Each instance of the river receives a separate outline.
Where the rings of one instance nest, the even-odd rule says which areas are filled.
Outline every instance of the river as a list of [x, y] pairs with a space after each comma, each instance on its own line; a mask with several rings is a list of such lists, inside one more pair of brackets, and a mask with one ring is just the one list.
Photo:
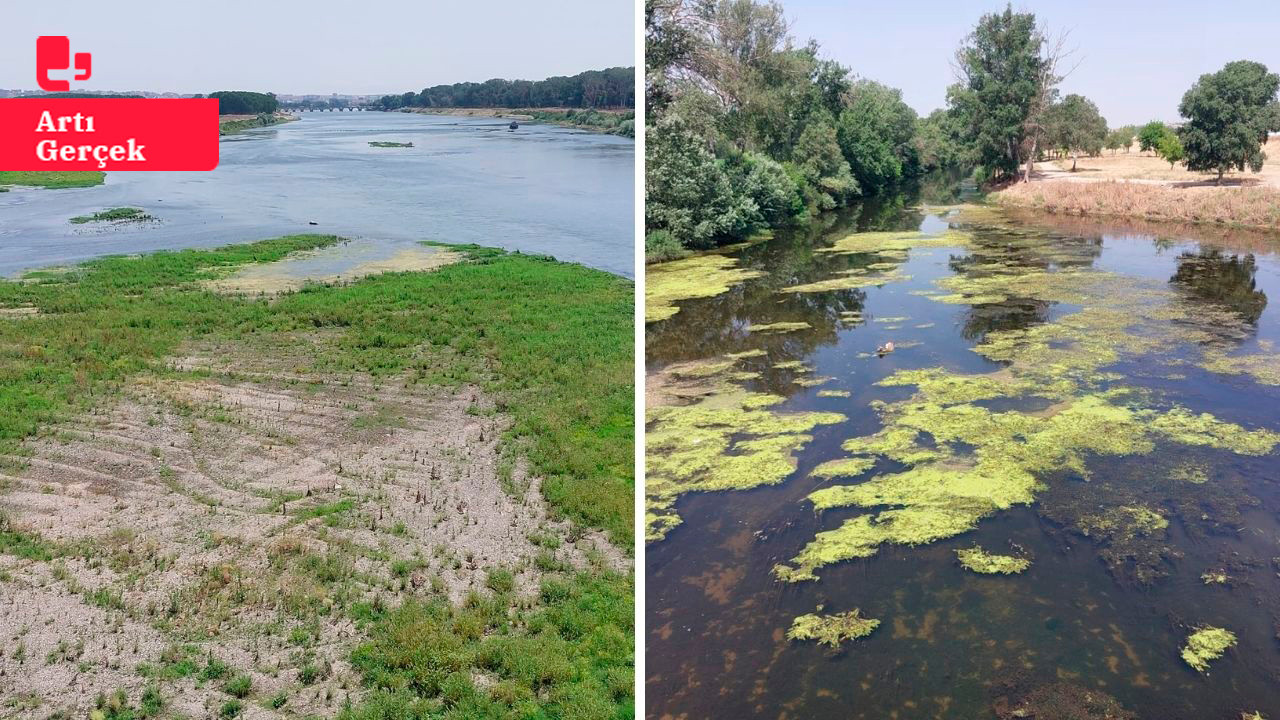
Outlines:
[[[647, 714], [652, 718], [1091, 718], [1232, 719], [1248, 711], [1280, 718], [1280, 454], [1280, 360], [1271, 344], [1280, 337], [1280, 311], [1267, 302], [1280, 291], [1277, 239], [1224, 231], [1006, 215], [943, 198], [934, 206], [908, 194], [872, 203], [710, 257], [731, 260], [727, 292], [675, 302], [675, 314], [647, 326], [649, 534], [646, 555]], [[834, 616], [854, 611], [880, 622], [867, 636], [830, 646], [786, 637], [799, 616]], [[1228, 629], [1237, 643], [1197, 672], [1181, 655], [1192, 633], [1206, 628]], [[975, 549], [1030, 564], [1019, 574], [979, 574], [963, 567], [956, 552]]]
[[[376, 112], [302, 113], [298, 121], [252, 130], [222, 139], [220, 165], [212, 172], [109, 172], [104, 186], [50, 191], [17, 187], [0, 195], [0, 274], [11, 275], [27, 269], [75, 263], [100, 255], [229, 244], [303, 232], [336, 234], [383, 246], [379, 254], [389, 256], [420, 240], [477, 244], [546, 255], [633, 277], [634, 141], [542, 124], [526, 124], [509, 133], [506, 120]], [[142, 207], [158, 221], [102, 227], [69, 224], [69, 218], [119, 206]], [[413, 142], [412, 148], [371, 148], [369, 141]]]

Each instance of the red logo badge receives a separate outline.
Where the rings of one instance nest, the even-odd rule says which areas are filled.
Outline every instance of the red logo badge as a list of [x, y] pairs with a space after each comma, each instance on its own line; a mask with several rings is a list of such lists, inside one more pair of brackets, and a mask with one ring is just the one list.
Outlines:
[[[67, 80], [56, 80], [49, 77], [50, 70], [67, 70], [71, 65], [70, 42], [68, 36], [39, 36], [37, 40], [37, 81], [40, 88], [48, 92], [67, 92], [71, 86]], [[89, 80], [92, 72], [90, 53], [75, 53], [74, 58], [74, 65], [76, 72], [73, 78], [77, 81]]]

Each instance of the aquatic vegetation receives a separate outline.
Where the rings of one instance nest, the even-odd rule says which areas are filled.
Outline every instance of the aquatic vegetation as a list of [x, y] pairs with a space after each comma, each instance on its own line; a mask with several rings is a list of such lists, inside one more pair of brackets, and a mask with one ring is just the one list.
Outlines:
[[814, 387], [822, 385], [835, 380], [835, 377], [825, 376], [820, 377], [806, 378], [801, 378], [793, 380], [793, 384], [803, 387]]
[[811, 470], [811, 476], [818, 477], [851, 477], [861, 475], [875, 465], [875, 461], [869, 458], [847, 458], [823, 463]]
[[904, 253], [914, 248], [935, 247], [951, 247], [960, 248], [967, 247], [972, 236], [968, 232], [957, 230], [949, 230], [939, 234], [928, 234], [917, 231], [892, 231], [855, 233], [838, 240], [831, 247], [817, 248], [818, 252], [845, 254], [872, 253], [882, 254], [892, 252]]
[[652, 264], [646, 268], [645, 316], [647, 323], [668, 319], [680, 311], [677, 302], [689, 299], [711, 297], [727, 292], [732, 286], [763, 275], [763, 272], [738, 268], [736, 259], [722, 254], [704, 254], [669, 262]]
[[1230, 583], [1231, 579], [1224, 570], [1211, 570], [1202, 573], [1201, 578], [1203, 584], [1208, 585], [1218, 584], [1225, 585]]
[[1030, 567], [1031, 563], [1029, 559], [1013, 556], [997, 555], [988, 553], [980, 547], [975, 546], [971, 548], [956, 550], [957, 559], [963, 567], [977, 573], [984, 574], [1017, 574], [1023, 572]]
[[773, 369], [786, 370], [808, 371], [808, 369], [804, 362], [799, 360], [791, 360], [773, 364]]
[[858, 608], [845, 613], [829, 615], [808, 614], [796, 617], [787, 633], [788, 640], [814, 640], [821, 644], [838, 647], [842, 641], [861, 638], [871, 634], [881, 623], [878, 619], [862, 617]]
[[753, 324], [748, 329], [749, 332], [756, 333], [766, 332], [771, 333], [779, 333], [810, 329], [811, 325], [807, 322], [799, 321], [797, 322], [780, 322], [768, 324]]
[[1230, 648], [1237, 643], [1236, 635], [1228, 630], [1210, 626], [1200, 626], [1188, 638], [1181, 654], [1183, 660], [1194, 669], [1202, 673], [1207, 672], [1210, 662], [1219, 658]]
[[[917, 545], [959, 535], [996, 511], [1032, 503], [1046, 473], [1066, 471], [1088, 478], [1088, 455], [1138, 455], [1153, 452], [1156, 440], [1217, 447], [1243, 454], [1268, 453], [1280, 439], [1280, 435], [1263, 430], [1248, 431], [1210, 416], [1194, 416], [1179, 407], [1163, 412], [1117, 404], [1125, 395], [1118, 391], [1089, 394], [1061, 400], [1045, 412], [997, 412], [971, 403], [977, 400], [1043, 392], [1009, 372], [969, 377], [935, 369], [898, 372], [880, 384], [917, 384], [917, 392], [904, 402], [876, 404], [884, 426], [879, 433], [847, 440], [842, 447], [855, 456], [878, 455], [909, 466], [905, 471], [879, 475], [861, 484], [826, 487], [808, 497], [818, 511], [840, 507], [856, 507], [874, 512], [848, 519], [837, 529], [821, 532], [787, 565], [775, 566], [775, 575], [786, 581], [814, 580], [816, 568], [844, 560], [874, 555], [882, 544]], [[1166, 519], [1146, 507], [1121, 507], [1082, 521], [1085, 532], [1109, 533], [1120, 537], [1149, 534], [1168, 525]]]
[[860, 269], [838, 272], [834, 277], [823, 280], [783, 288], [778, 292], [787, 293], [811, 293], [879, 286], [891, 283], [909, 281], [913, 276], [900, 273], [896, 270], [871, 274]]
[[1201, 463], [1185, 463], [1177, 466], [1170, 470], [1169, 477], [1174, 480], [1196, 484], [1202, 484], [1208, 481], [1208, 467]]
[[369, 141], [368, 143], [370, 147], [387, 148], [408, 148], [414, 146], [412, 142], [373, 141]]
[[782, 413], [770, 408], [785, 399], [780, 396], [749, 392], [726, 382], [709, 387], [704, 397], [692, 404], [651, 407], [647, 413], [646, 538], [651, 541], [659, 540], [681, 521], [672, 508], [677, 498], [684, 493], [748, 489], [781, 481], [795, 471], [794, 453], [811, 440], [810, 431], [819, 425], [844, 422], [845, 416], [835, 413], [810, 412]]
[[1206, 370], [1220, 374], [1248, 375], [1259, 383], [1269, 385], [1280, 385], [1280, 355], [1271, 352], [1270, 342], [1262, 346], [1267, 352], [1245, 355], [1228, 355], [1220, 350], [1211, 348], [1205, 351], [1203, 361], [1199, 364]]
[[1107, 509], [1100, 513], [1084, 516], [1080, 519], [1078, 527], [1085, 536], [1093, 535], [1121, 541], [1131, 539], [1136, 536], [1148, 536], [1163, 532], [1169, 525], [1168, 520], [1158, 512], [1143, 506], [1120, 506]]
[[833, 397], [847, 398], [851, 396], [851, 392], [844, 390], [835, 390], [827, 389], [818, 391], [817, 396], [820, 397]]
[[155, 219], [140, 208], [130, 207], [117, 207], [96, 212], [91, 215], [73, 217], [68, 221], [73, 224], [86, 224], [92, 222], [140, 222]]
[[764, 356], [767, 355], [766, 351], [759, 349], [751, 350], [734, 353], [727, 353], [725, 357], [736, 360], [741, 359]]
[[910, 319], [909, 317], [903, 316], [891, 316], [887, 317], [874, 318], [873, 322], [882, 323], [890, 323], [899, 324]]

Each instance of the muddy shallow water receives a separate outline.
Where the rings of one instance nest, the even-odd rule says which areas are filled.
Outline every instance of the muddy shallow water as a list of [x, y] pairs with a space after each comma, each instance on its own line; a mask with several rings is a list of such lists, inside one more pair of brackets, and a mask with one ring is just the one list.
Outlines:
[[[633, 273], [634, 142], [628, 139], [530, 123], [511, 133], [502, 119], [370, 112], [366, 113], [302, 113], [299, 121], [249, 131], [222, 139], [219, 166], [213, 172], [111, 172], [102, 186], [54, 191], [16, 187], [0, 196], [0, 275], [11, 275], [26, 269], [79, 262], [100, 255], [247, 242], [292, 233], [321, 232], [391, 245], [419, 240], [478, 244], [549, 255], [630, 277]], [[69, 224], [69, 218], [119, 206], [142, 207], [158, 221], [108, 226]], [[370, 141], [414, 143], [412, 148], [369, 147]]]
[[[826, 418], [785, 439], [794, 468], [762, 482], [724, 474], [744, 489], [678, 494], [647, 549], [647, 706], [651, 718], [1117, 717], [1119, 706], [1141, 718], [1240, 718], [1242, 711], [1280, 718], [1280, 453], [1280, 363], [1270, 345], [1280, 334], [1280, 312], [1267, 303], [1280, 289], [1280, 240], [1229, 233], [999, 215], [972, 209], [922, 206], [913, 196], [854, 209], [730, 252], [738, 268], [763, 272], [717, 296], [681, 301], [676, 315], [647, 326], [647, 371], [652, 384], [686, 384], [674, 407], [769, 395], [770, 418]], [[1010, 503], [941, 492], [938, 501], [895, 497], [892, 488], [815, 513], [815, 501], [836, 488], [912, 477], [913, 464], [941, 474], [907, 488], [925, 496], [959, 476], [1009, 494]], [[832, 477], [813, 473], [820, 464], [848, 458], [889, 425], [921, 430], [912, 451], [941, 459], [905, 463], [902, 449], [884, 450], [866, 472]], [[853, 611], [881, 622], [869, 636], [830, 647], [785, 636], [797, 616]], [[1201, 626], [1229, 629], [1238, 643], [1200, 674], [1179, 656], [1190, 634]], [[921, 230], [902, 253], [828, 252], [856, 231]], [[1032, 561], [1021, 575], [979, 575], [960, 567], [954, 551], [975, 547]], [[996, 389], [964, 398], [915, 387], [911, 371], [935, 368], [946, 381], [991, 383]], [[862, 519], [873, 544], [813, 547]], [[946, 516], [943, 530], [891, 515], [915, 502]], [[740, 460], [758, 448], [740, 434], [707, 433]], [[679, 416], [649, 415], [650, 458], [680, 444], [653, 448], [655, 433]], [[879, 278], [840, 289], [784, 291], [849, 278]], [[775, 323], [808, 323], [799, 331], [750, 331]], [[878, 357], [876, 348], [891, 340], [896, 350]], [[996, 462], [1001, 471], [982, 475], [983, 462]], [[1029, 472], [1033, 485], [1013, 482]]]

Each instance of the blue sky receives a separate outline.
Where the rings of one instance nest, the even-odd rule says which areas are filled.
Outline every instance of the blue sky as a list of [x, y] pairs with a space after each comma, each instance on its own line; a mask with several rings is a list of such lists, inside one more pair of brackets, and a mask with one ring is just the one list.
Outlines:
[[207, 92], [218, 89], [248, 89], [292, 93], [397, 93], [430, 85], [501, 77], [534, 79], [634, 63], [635, 0], [471, 0], [463, 3], [447, 0], [116, 0], [5, 0], [0, 25], [0, 88], [35, 89], [35, 40], [38, 35], [69, 35], [73, 52], [92, 52], [94, 77], [75, 89]]
[[[1280, 72], [1280, 3], [1248, 0], [1137, 2], [1121, 0], [1056, 0], [1040, 2], [1014, 2], [1015, 10], [1033, 11], [1043, 26], [1053, 31], [1070, 30], [1068, 46], [1074, 47], [1078, 67], [1062, 84], [1063, 93], [1076, 92], [1093, 99], [1112, 126], [1154, 119], [1175, 120], [1180, 97], [1200, 75], [1220, 69], [1227, 61], [1247, 59], [1264, 63], [1273, 71]], [[797, 40], [817, 39], [825, 55], [851, 67], [855, 73], [902, 89], [905, 101], [923, 115], [945, 103], [945, 87], [954, 81], [950, 64], [957, 46], [983, 13], [1004, 9], [1005, 3], [931, 0], [906, 2], [841, 2], [834, 0], [782, 0]]]

